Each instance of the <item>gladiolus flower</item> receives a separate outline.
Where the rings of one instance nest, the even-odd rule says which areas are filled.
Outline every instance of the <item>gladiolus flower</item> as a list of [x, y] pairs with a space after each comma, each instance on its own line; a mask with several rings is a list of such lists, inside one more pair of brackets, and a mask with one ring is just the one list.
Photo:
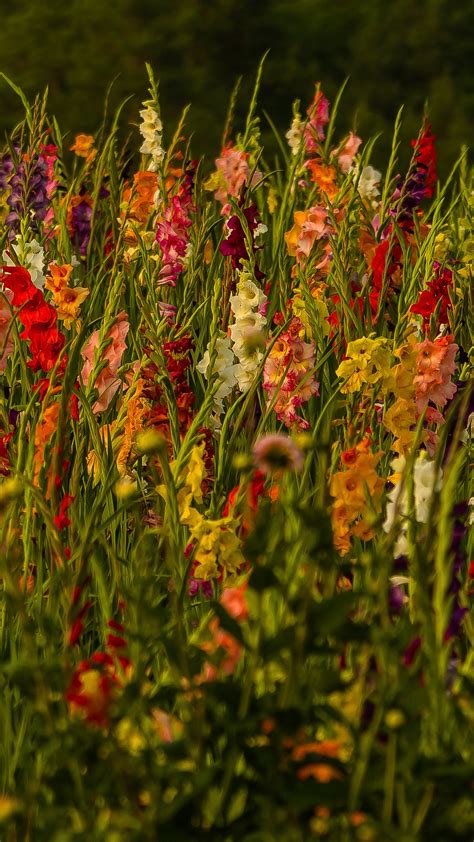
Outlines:
[[79, 157], [86, 158], [90, 162], [96, 154], [96, 150], [93, 150], [94, 143], [94, 139], [93, 135], [83, 134], [76, 135], [74, 144], [70, 147], [70, 151], [74, 152]]
[[339, 166], [343, 173], [349, 172], [362, 140], [351, 131], [348, 136], [340, 147], [332, 155], [332, 157], [336, 155]]
[[446, 405], [447, 401], [452, 399], [457, 390], [456, 385], [451, 382], [451, 376], [456, 369], [455, 358], [458, 348], [456, 344], [451, 342], [453, 336], [445, 336], [437, 338], [434, 342], [427, 339], [417, 345], [415, 349], [417, 353], [416, 360], [416, 367], [417, 373], [414, 379], [416, 392], [417, 407], [420, 413], [430, 401], [440, 408]]
[[82, 355], [85, 361], [82, 370], [82, 378], [86, 386], [94, 385], [100, 395], [92, 408], [94, 413], [105, 411], [109, 405], [120, 386], [120, 381], [117, 375], [126, 346], [126, 339], [129, 328], [127, 313], [123, 311], [118, 314], [116, 322], [110, 329], [105, 340], [106, 344], [100, 360], [107, 360], [107, 366], [101, 370], [91, 385], [91, 378], [96, 366], [95, 351], [100, 342], [100, 333], [98, 329], [91, 336], [82, 351]]
[[297, 211], [294, 215], [294, 227], [284, 235], [289, 255], [296, 257], [297, 263], [305, 263], [311, 251], [316, 240], [327, 238], [330, 231], [330, 225], [326, 208], [319, 206], [315, 206], [306, 211]]
[[249, 611], [246, 599], [247, 581], [238, 586], [224, 589], [219, 600], [229, 615], [239, 622], [246, 620], [248, 617]]

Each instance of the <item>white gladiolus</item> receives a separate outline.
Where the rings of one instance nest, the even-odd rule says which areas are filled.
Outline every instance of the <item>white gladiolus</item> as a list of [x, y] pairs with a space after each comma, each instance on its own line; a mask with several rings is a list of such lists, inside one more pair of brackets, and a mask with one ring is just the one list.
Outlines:
[[237, 367], [234, 362], [234, 354], [230, 346], [230, 341], [228, 337], [221, 337], [216, 340], [216, 347], [217, 355], [211, 371], [210, 364], [210, 343], [203, 357], [196, 369], [210, 381], [214, 373], [218, 372], [218, 387], [215, 397], [215, 409], [218, 414], [223, 413], [223, 401], [231, 392], [237, 382], [236, 375], [236, 371]]
[[265, 326], [266, 320], [264, 316], [257, 312], [256, 313], [250, 312], [238, 317], [235, 322], [230, 328], [230, 335], [234, 345], [233, 349], [236, 354], [236, 346], [240, 347], [249, 336], [253, 336]]
[[264, 294], [251, 279], [239, 280], [237, 295], [230, 296], [230, 303], [234, 316], [238, 317], [249, 314], [255, 308], [257, 308], [265, 302], [266, 298]]
[[260, 289], [251, 279], [247, 271], [243, 270], [240, 274], [240, 278], [237, 287], [236, 294], [230, 297], [231, 310], [234, 316], [234, 322], [230, 328], [230, 336], [233, 343], [233, 351], [239, 362], [235, 371], [239, 390], [244, 393], [251, 387], [263, 356], [258, 347], [265, 344], [263, 333], [266, 323], [266, 319], [261, 310], [266, 302], [266, 297]]
[[362, 171], [358, 183], [358, 191], [362, 198], [372, 203], [375, 201], [380, 192], [378, 188], [381, 178], [381, 173], [370, 166], [365, 166]]
[[158, 114], [152, 107], [149, 106], [139, 111], [142, 120], [140, 127], [140, 133], [144, 139], [139, 151], [143, 154], [150, 155], [151, 159], [148, 170], [154, 172], [158, 170], [164, 158], [164, 151], [162, 145], [162, 131], [163, 129], [162, 122]]
[[301, 116], [298, 112], [293, 118], [290, 128], [285, 136], [287, 140], [293, 156], [297, 156], [300, 145], [304, 126], [301, 120]]
[[[18, 237], [11, 245], [11, 247], [18, 259], [19, 264], [28, 270], [30, 274], [32, 283], [38, 288], [42, 289], [45, 282], [44, 267], [44, 251], [42, 247], [35, 238], [29, 242], [25, 243], [20, 242]], [[5, 250], [2, 257], [4, 264], [12, 267], [15, 263]]]
[[[439, 490], [442, 484], [442, 472], [440, 468], [436, 474], [435, 462], [426, 458], [423, 451], [416, 459], [413, 472], [415, 512], [415, 518], [418, 523], [427, 523], [431, 501], [434, 492]], [[410, 513], [405, 481], [403, 477], [398, 483], [388, 494], [388, 501], [385, 521], [383, 525], [384, 531], [388, 533], [396, 523], [401, 522], [401, 529], [394, 550], [395, 556], [406, 555], [408, 549], [406, 533], [406, 525], [403, 521]], [[405, 457], [399, 457], [392, 462], [392, 466], [398, 473], [403, 473], [405, 466]]]

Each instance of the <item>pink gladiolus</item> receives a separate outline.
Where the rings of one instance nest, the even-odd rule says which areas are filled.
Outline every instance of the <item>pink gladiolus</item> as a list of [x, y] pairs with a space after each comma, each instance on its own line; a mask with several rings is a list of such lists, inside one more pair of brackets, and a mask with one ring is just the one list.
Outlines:
[[318, 151], [318, 142], [324, 141], [324, 128], [329, 121], [329, 102], [320, 89], [318, 83], [313, 101], [307, 111], [309, 120], [304, 131], [305, 144], [307, 152], [312, 154]]
[[[98, 399], [92, 408], [94, 413], [105, 411], [108, 407], [120, 386], [121, 382], [118, 378], [117, 373], [121, 363], [123, 354], [126, 349], [126, 339], [129, 328], [127, 313], [123, 311], [118, 314], [116, 323], [111, 328], [107, 336], [109, 343], [104, 350], [100, 361], [107, 360], [107, 366], [100, 371], [93, 384], [98, 392]], [[95, 364], [94, 355], [100, 341], [98, 329], [91, 336], [82, 351], [82, 355], [85, 361], [82, 371], [82, 380], [86, 386], [91, 385], [90, 380]]]
[[351, 132], [337, 153], [337, 158], [339, 166], [343, 173], [347, 173], [352, 165], [355, 156], [362, 141], [360, 138]]
[[[227, 216], [231, 213], [231, 206], [229, 202], [229, 196], [239, 200], [243, 186], [249, 185], [250, 168], [248, 162], [248, 153], [228, 145], [223, 149], [220, 157], [216, 159], [216, 174], [210, 179], [217, 187], [214, 196], [222, 205], [221, 214]], [[261, 173], [256, 171], [252, 178], [250, 186], [254, 186], [261, 177]]]
[[187, 213], [187, 209], [183, 205], [180, 197], [176, 195], [172, 199], [172, 203], [166, 208], [163, 219], [158, 223], [156, 239], [160, 246], [162, 254], [162, 263], [158, 279], [158, 285], [176, 286], [176, 281], [184, 266], [188, 243], [188, 230], [191, 225], [191, 221]]

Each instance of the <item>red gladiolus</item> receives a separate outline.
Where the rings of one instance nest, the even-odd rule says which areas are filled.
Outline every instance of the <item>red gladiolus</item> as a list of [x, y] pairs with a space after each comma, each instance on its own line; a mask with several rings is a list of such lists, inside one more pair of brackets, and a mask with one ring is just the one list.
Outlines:
[[[256, 470], [251, 481], [248, 486], [244, 506], [244, 514], [242, 522], [242, 531], [243, 535], [247, 534], [253, 526], [258, 506], [259, 499], [265, 494], [265, 474], [259, 470]], [[226, 517], [230, 515], [234, 506], [237, 497], [241, 487], [237, 484], [230, 492], [222, 512], [222, 516]]]
[[66, 494], [60, 504], [59, 513], [53, 518], [56, 528], [60, 531], [68, 527], [71, 523], [71, 522], [66, 513], [70, 505], [74, 499], [74, 497], [68, 494]]
[[108, 726], [110, 706], [117, 691], [123, 685], [122, 676], [130, 667], [130, 661], [124, 657], [115, 658], [105, 652], [97, 652], [89, 659], [81, 662], [75, 671], [65, 695], [66, 700], [72, 713], [82, 714], [87, 723], [106, 728]]
[[452, 308], [451, 301], [449, 295], [449, 290], [452, 286], [453, 273], [449, 268], [441, 269], [440, 264], [435, 264], [435, 276], [427, 285], [427, 289], [421, 292], [417, 302], [411, 306], [410, 311], [416, 314], [422, 315], [425, 329], [429, 326], [430, 320], [439, 304], [438, 319], [438, 324], [448, 324], [448, 309]]
[[[106, 644], [107, 648], [114, 650], [115, 649], [122, 649], [127, 646], [127, 642], [121, 634], [119, 635], [109, 632], [107, 636]], [[124, 633], [124, 625], [112, 619], [108, 621], [108, 627], [112, 629], [117, 632]]]
[[431, 132], [431, 124], [426, 124], [419, 139], [411, 141], [411, 145], [415, 150], [415, 156], [417, 167], [426, 173], [424, 185], [424, 195], [428, 198], [432, 198], [437, 179], [436, 166], [437, 155], [434, 143], [436, 138]]
[[42, 291], [36, 288], [32, 282], [30, 274], [24, 267], [14, 266], [5, 266], [0, 277], [0, 282], [13, 293], [12, 306], [21, 308], [17, 316], [24, 329], [20, 335], [21, 339], [29, 342], [29, 347], [32, 359], [26, 364], [34, 371], [42, 370], [46, 372], [50, 371], [57, 362], [65, 343], [65, 336], [58, 330], [56, 311], [44, 298]]

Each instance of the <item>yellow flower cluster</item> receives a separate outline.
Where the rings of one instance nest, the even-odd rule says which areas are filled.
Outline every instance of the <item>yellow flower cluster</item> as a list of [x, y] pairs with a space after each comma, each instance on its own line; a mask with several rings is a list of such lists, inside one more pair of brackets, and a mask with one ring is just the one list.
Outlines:
[[214, 578], [222, 574], [226, 580], [231, 576], [237, 574], [245, 562], [240, 547], [240, 540], [236, 533], [238, 526], [237, 521], [230, 516], [213, 520], [207, 520], [203, 518], [190, 530], [192, 538], [197, 541], [197, 545], [194, 557], [197, 565], [194, 574], [195, 578], [207, 580]]
[[417, 417], [414, 380], [416, 373], [416, 349], [417, 339], [414, 333], [410, 333], [404, 344], [394, 351], [394, 356], [400, 361], [390, 370], [390, 377], [387, 383], [387, 391], [394, 395], [395, 401], [389, 408], [384, 411], [382, 422], [385, 427], [396, 439], [391, 449], [400, 454], [407, 454], [414, 440]]
[[[202, 516], [200, 512], [193, 506], [193, 503], [203, 503], [202, 484], [206, 476], [206, 471], [203, 459], [204, 447], [204, 442], [199, 445], [196, 445], [192, 448], [189, 459], [185, 467], [180, 471], [180, 483], [177, 494], [178, 509], [181, 523], [191, 528], [200, 523]], [[166, 492], [164, 487], [160, 487], [161, 494], [166, 497]], [[175, 463], [171, 463], [171, 467], [173, 474], [175, 469]]]
[[[195, 542], [194, 558], [196, 566], [193, 574], [195, 578], [207, 580], [222, 575], [226, 578], [237, 573], [244, 562], [240, 547], [241, 543], [238, 534], [238, 521], [232, 516], [215, 519], [207, 519], [195, 508], [194, 503], [203, 503], [202, 484], [206, 476], [205, 466], [203, 461], [204, 443], [193, 447], [188, 461], [185, 467], [180, 473], [180, 484], [177, 495], [178, 508], [181, 523], [189, 527], [191, 539]], [[161, 492], [166, 496], [166, 491], [161, 487]]]
[[390, 375], [391, 353], [390, 341], [385, 338], [379, 337], [374, 339], [369, 337], [365, 337], [348, 343], [346, 353], [346, 357], [337, 369], [336, 374], [345, 381], [341, 387], [341, 393], [353, 393], [360, 390], [366, 384], [374, 385], [379, 383], [383, 387]]
[[291, 308], [292, 312], [301, 322], [304, 328], [303, 333], [300, 338], [316, 339], [313, 329], [313, 323], [317, 319], [318, 328], [323, 336], [328, 336], [330, 332], [330, 326], [327, 320], [329, 313], [326, 301], [324, 295], [325, 283], [311, 284], [310, 289], [312, 301], [310, 303], [305, 300], [304, 291], [300, 288], [296, 289], [291, 300]]
[[343, 555], [349, 551], [351, 544], [351, 536], [356, 536], [363, 540], [370, 540], [374, 534], [372, 525], [373, 513], [381, 510], [381, 497], [385, 482], [375, 471], [383, 452], [373, 453], [369, 450], [370, 442], [365, 440], [353, 448], [343, 452], [341, 459], [343, 468], [332, 476], [330, 484], [330, 492], [335, 501], [332, 507], [331, 516], [335, 548]]

